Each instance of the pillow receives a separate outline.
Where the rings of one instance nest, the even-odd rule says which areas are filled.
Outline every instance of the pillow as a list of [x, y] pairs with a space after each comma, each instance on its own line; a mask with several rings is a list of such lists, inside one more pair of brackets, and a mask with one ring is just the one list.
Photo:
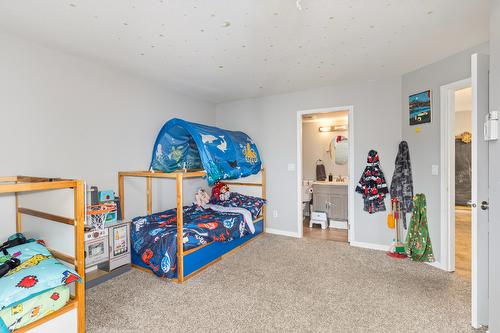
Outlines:
[[229, 196], [228, 200], [223, 201], [217, 200], [212, 201], [213, 204], [221, 205], [227, 207], [237, 207], [244, 208], [250, 211], [254, 220], [259, 216], [263, 206], [266, 202], [266, 200], [261, 198], [250, 196], [244, 195], [240, 193], [234, 192], [230, 192], [230, 196]]
[[0, 280], [0, 310], [22, 300], [29, 298], [30, 296], [59, 286], [82, 281], [79, 275], [72, 269], [66, 266], [53, 257], [45, 246], [36, 242], [29, 242], [7, 249], [8, 253], [14, 257], [18, 258], [21, 262], [19, 266], [11, 270], [4, 276]]

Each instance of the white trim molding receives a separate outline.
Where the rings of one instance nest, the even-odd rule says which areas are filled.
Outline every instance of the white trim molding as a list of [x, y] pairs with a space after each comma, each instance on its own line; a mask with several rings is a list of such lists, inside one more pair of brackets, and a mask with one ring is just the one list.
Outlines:
[[350, 244], [351, 246], [369, 249], [383, 251], [389, 251], [391, 247], [391, 245], [384, 245], [371, 243], [361, 242], [352, 241]]
[[296, 238], [300, 238], [302, 237], [298, 235], [297, 232], [287, 231], [276, 229], [270, 228], [266, 228], [265, 231], [266, 233], [278, 235], [290, 237]]
[[349, 149], [348, 166], [349, 170], [348, 203], [348, 225], [349, 223], [348, 240], [350, 243], [355, 242], [354, 200], [354, 193], [355, 185], [354, 168], [355, 162], [354, 155], [355, 138], [354, 127], [354, 105], [345, 106], [297, 111], [297, 126], [297, 160], [296, 164], [297, 170], [297, 231], [298, 237], [303, 237], [303, 222], [302, 199], [302, 180], [303, 176], [302, 163], [302, 116], [308, 114], [327, 113], [344, 111], [348, 111], [348, 123]]
[[454, 213], [455, 199], [454, 195], [455, 191], [455, 166], [454, 135], [453, 131], [455, 119], [454, 112], [454, 107], [455, 91], [469, 87], [471, 87], [471, 79], [469, 78], [441, 86], [440, 90], [441, 102], [440, 108], [441, 118], [440, 124], [441, 154], [440, 158], [441, 162], [441, 172], [440, 183], [441, 195], [440, 199], [441, 205], [441, 238], [440, 263], [439, 268], [451, 272], [455, 270], [455, 217]]

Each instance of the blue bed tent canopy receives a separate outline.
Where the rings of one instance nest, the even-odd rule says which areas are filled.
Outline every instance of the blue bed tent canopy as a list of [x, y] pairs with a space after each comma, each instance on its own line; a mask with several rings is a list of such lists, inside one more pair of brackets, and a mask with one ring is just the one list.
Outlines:
[[229, 179], [235, 179], [258, 173], [261, 169], [261, 162], [259, 153], [255, 144], [248, 135], [242, 132], [225, 130], [215, 127], [185, 121], [181, 119], [173, 118], [164, 125], [157, 136], [153, 150], [150, 170], [169, 172], [181, 169], [205, 169], [210, 186], [218, 180]]

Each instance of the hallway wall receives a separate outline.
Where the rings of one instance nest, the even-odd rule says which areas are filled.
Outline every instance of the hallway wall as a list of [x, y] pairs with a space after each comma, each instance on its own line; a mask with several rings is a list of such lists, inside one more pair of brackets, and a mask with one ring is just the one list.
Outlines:
[[[489, 44], [485, 43], [451, 56], [442, 60], [406, 74], [402, 78], [402, 138], [408, 142], [412, 162], [414, 187], [415, 193], [424, 193], [427, 198], [427, 206], [429, 229], [435, 255], [438, 262], [441, 258], [441, 243], [440, 220], [441, 216], [440, 197], [440, 176], [431, 174], [432, 165], [440, 166], [440, 86], [468, 78], [471, 74], [470, 63], [471, 55], [475, 53], [489, 53]], [[418, 126], [409, 126], [409, 110], [408, 96], [432, 88], [432, 122]], [[420, 132], [416, 132], [416, 128], [420, 128]]]

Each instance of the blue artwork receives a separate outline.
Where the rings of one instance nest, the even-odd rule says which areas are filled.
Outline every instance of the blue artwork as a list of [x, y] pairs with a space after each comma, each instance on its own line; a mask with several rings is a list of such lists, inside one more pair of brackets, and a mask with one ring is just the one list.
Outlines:
[[418, 125], [431, 122], [431, 90], [426, 91], [422, 92], [409, 96], [409, 111], [410, 125]]
[[152, 155], [152, 159], [150, 168], [157, 171], [170, 172], [181, 169], [206, 169], [208, 183], [212, 184], [221, 179], [235, 179], [258, 173], [261, 169], [261, 160], [256, 145], [249, 136], [242, 132], [232, 131], [190, 122], [174, 118], [167, 122], [162, 128], [156, 140]]

